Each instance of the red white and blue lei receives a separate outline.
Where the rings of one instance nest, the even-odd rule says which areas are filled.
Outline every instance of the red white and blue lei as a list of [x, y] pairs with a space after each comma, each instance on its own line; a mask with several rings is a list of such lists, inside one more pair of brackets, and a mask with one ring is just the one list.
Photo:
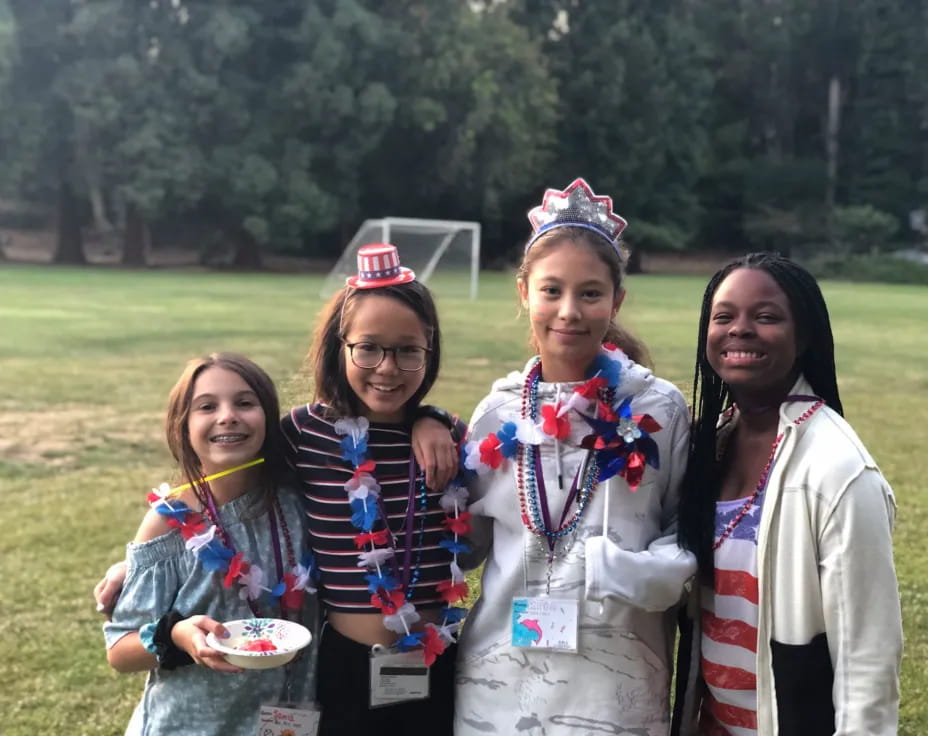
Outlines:
[[220, 527], [206, 505], [204, 514], [193, 510], [182, 501], [171, 497], [174, 492], [166, 482], [147, 495], [150, 506], [164, 518], [168, 526], [179, 530], [185, 541], [185, 547], [194, 554], [206, 570], [224, 573], [223, 583], [228, 589], [234, 582], [239, 585], [239, 597], [248, 602], [254, 613], [258, 603], [263, 601], [269, 604], [279, 602], [283, 612], [297, 612], [301, 609], [304, 592], [316, 593], [313, 583], [318, 573], [311, 551], [304, 549], [299, 563], [294, 557], [288, 530], [278, 502], [268, 514], [278, 514], [287, 543], [289, 569], [276, 584], [271, 585], [266, 573], [259, 565], [248, 562], [242, 552], [234, 552]]
[[[352, 509], [351, 523], [359, 531], [354, 540], [359, 552], [358, 566], [368, 570], [366, 577], [372, 605], [383, 613], [384, 628], [402, 635], [392, 646], [403, 652], [422, 647], [425, 664], [430, 666], [454, 639], [467, 610], [453, 605], [467, 598], [468, 586], [458, 562], [458, 555], [469, 551], [469, 546], [459, 538], [471, 532], [470, 513], [466, 511], [468, 492], [459, 482], [453, 482], [442, 494], [440, 504], [447, 517], [442, 522], [450, 534], [438, 544], [451, 554], [450, 579], [438, 584], [437, 590], [448, 605], [441, 610], [441, 624], [427, 623], [421, 632], [412, 631], [411, 626], [421, 619], [410, 599], [412, 586], [418, 578], [418, 569], [405, 571], [410, 581], [406, 591], [399, 577], [395, 537], [388, 524], [380, 493], [381, 488], [374, 475], [376, 463], [368, 457], [368, 420], [364, 417], [338, 419], [334, 426], [336, 433], [341, 436], [342, 458], [352, 463], [355, 471], [344, 486]], [[424, 526], [426, 490], [423, 479], [419, 479], [420, 510]], [[406, 545], [412, 545], [411, 529], [406, 529]]]
[[[623, 376], [632, 361], [622, 351], [612, 344], [604, 344], [603, 350], [586, 370], [587, 378], [563, 401], [537, 406], [537, 387], [541, 373], [541, 363], [537, 358], [528, 371], [523, 392], [521, 414], [484, 438], [468, 442], [464, 449], [464, 463], [467, 470], [482, 474], [502, 468], [508, 459], [517, 462], [517, 479], [523, 523], [534, 533], [552, 539], [571, 532], [577, 525], [596, 485], [614, 476], [624, 477], [631, 492], [637, 491], [647, 465], [659, 469], [659, 449], [651, 435], [661, 429], [661, 425], [649, 414], [633, 414], [631, 408], [633, 395], [619, 397]], [[580, 441], [580, 446], [592, 452], [592, 457], [583, 478], [575, 480], [578, 509], [572, 517], [557, 529], [548, 529], [539, 512], [539, 486], [535, 473], [535, 454], [542, 443], [565, 440], [571, 435], [571, 418], [579, 418], [592, 430]]]

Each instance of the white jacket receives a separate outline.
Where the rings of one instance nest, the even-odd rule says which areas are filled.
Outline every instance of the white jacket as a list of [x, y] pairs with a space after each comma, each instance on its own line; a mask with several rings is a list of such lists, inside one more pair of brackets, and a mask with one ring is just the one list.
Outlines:
[[[585, 735], [614, 732], [615, 724], [642, 736], [666, 736], [669, 728], [669, 690], [673, 619], [671, 610], [680, 600], [685, 582], [695, 574], [695, 559], [676, 545], [676, 507], [687, 454], [689, 418], [684, 398], [672, 384], [653, 376], [649, 370], [628, 361], [616, 396], [635, 395], [631, 407], [634, 414], [650, 414], [663, 428], [652, 435], [659, 448], [660, 468], [647, 467], [639, 488], [633, 493], [624, 479], [616, 476], [598, 486], [570, 543], [559, 546], [551, 577], [551, 596], [579, 600], [578, 654], [511, 647], [512, 597], [544, 595], [547, 565], [543, 540], [529, 532], [521, 522], [514, 460], [476, 481], [469, 510], [475, 515], [474, 538], [478, 558], [488, 549], [481, 594], [463, 629], [458, 658], [455, 734]], [[591, 430], [576, 414], [571, 414], [572, 435], [558, 446], [565, 489], [558, 490], [554, 441], [541, 445], [541, 459], [552, 516], [560, 516], [571, 481], [586, 452], [577, 443]], [[502, 423], [519, 415], [526, 373], [513, 373], [495, 383], [491, 393], [478, 405], [470, 425], [470, 437], [478, 440], [499, 429]], [[577, 384], [538, 383], [538, 406], [566, 397]], [[603, 518], [608, 494], [608, 519]]]
[[[897, 732], [902, 633], [900, 604], [893, 562], [891, 532], [896, 505], [890, 488], [850, 425], [826, 406], [797, 427], [793, 422], [810, 407], [810, 402], [792, 402], [781, 406], [778, 432], [784, 433], [767, 486], [758, 535], [758, 576], [759, 582], [757, 676], [758, 736], [793, 736], [795, 722], [809, 723], [810, 711], [834, 706], [834, 733], [843, 736], [889, 736]], [[698, 601], [694, 594], [689, 610], [693, 623], [691, 640], [685, 630], [677, 685], [686, 684], [685, 693], [678, 687], [676, 734], [695, 734], [700, 695]], [[808, 395], [814, 392], [802, 377], [790, 393]], [[825, 690], [819, 698], [808, 697], [817, 687]], [[819, 733], [806, 725], [802, 734]]]

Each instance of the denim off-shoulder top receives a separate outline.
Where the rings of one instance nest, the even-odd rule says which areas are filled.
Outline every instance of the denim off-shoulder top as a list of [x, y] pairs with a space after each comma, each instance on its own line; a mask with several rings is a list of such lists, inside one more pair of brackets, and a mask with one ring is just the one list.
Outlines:
[[[247, 670], [239, 674], [222, 673], [194, 664], [171, 670], [154, 669], [149, 672], [144, 692], [127, 730], [127, 735], [180, 733], [201, 736], [213, 734], [252, 736], [257, 732], [257, 718], [262, 703], [312, 702], [316, 690], [314, 681], [317, 611], [316, 595], [305, 594], [301, 622], [314, 633], [314, 641], [291, 666], [264, 670]], [[222, 622], [254, 616], [246, 601], [239, 597], [239, 585], [223, 586], [223, 573], [204, 569], [176, 529], [142, 544], [130, 543], [127, 548], [128, 569], [124, 588], [111, 619], [103, 628], [107, 647], [174, 609], [186, 615], [204, 614]], [[277, 576], [268, 510], [257, 504], [258, 494], [254, 490], [220, 507], [220, 520], [237, 551], [243, 551], [245, 560], [261, 566], [269, 579]], [[283, 488], [277, 496], [299, 559], [307, 528], [300, 495]], [[258, 607], [262, 616], [279, 617], [279, 609], [266, 603]], [[289, 699], [285, 690], [288, 671], [292, 682]]]

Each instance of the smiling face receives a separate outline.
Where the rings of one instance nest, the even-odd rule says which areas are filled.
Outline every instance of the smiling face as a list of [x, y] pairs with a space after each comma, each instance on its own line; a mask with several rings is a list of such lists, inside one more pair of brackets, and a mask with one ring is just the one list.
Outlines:
[[728, 275], [719, 285], [713, 297], [706, 342], [706, 359], [718, 376], [728, 384], [736, 401], [745, 405], [760, 406], [777, 404], [788, 392], [797, 377], [797, 332], [788, 297], [769, 274], [758, 268], [739, 268]]
[[624, 297], [624, 289], [616, 293], [609, 268], [589, 245], [569, 239], [547, 245], [544, 255], [532, 261], [525, 278], [518, 282], [521, 298], [528, 308], [533, 334], [541, 356], [543, 376], [545, 381], [574, 381], [583, 379], [587, 367], [599, 352], [604, 336]]
[[422, 321], [411, 308], [390, 297], [374, 294], [359, 297], [351, 315], [350, 324], [345, 327], [343, 354], [346, 377], [351, 388], [363, 406], [365, 416], [372, 421], [396, 423], [402, 421], [406, 404], [417, 392], [424, 380], [426, 367], [413, 371], [399, 370], [393, 351], [386, 353], [381, 363], [376, 368], [359, 368], [352, 361], [348, 344], [368, 343], [386, 348], [430, 347]]
[[202, 371], [194, 383], [187, 421], [187, 427], [190, 444], [200, 461], [203, 474], [208, 475], [251, 461], [260, 455], [265, 439], [267, 419], [257, 394], [239, 374], [228, 369], [215, 365]]

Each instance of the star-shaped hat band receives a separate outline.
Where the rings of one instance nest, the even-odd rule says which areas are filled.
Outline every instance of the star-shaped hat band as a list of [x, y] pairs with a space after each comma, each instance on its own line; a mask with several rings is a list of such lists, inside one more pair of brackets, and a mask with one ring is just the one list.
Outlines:
[[614, 245], [627, 225], [627, 221], [612, 210], [612, 199], [608, 196], [597, 196], [583, 178], [578, 178], [562, 191], [554, 189], [546, 189], [542, 204], [529, 211], [528, 218], [531, 222], [534, 234], [526, 246], [526, 251], [544, 233], [556, 227], [579, 227], [593, 231], [601, 235]]

